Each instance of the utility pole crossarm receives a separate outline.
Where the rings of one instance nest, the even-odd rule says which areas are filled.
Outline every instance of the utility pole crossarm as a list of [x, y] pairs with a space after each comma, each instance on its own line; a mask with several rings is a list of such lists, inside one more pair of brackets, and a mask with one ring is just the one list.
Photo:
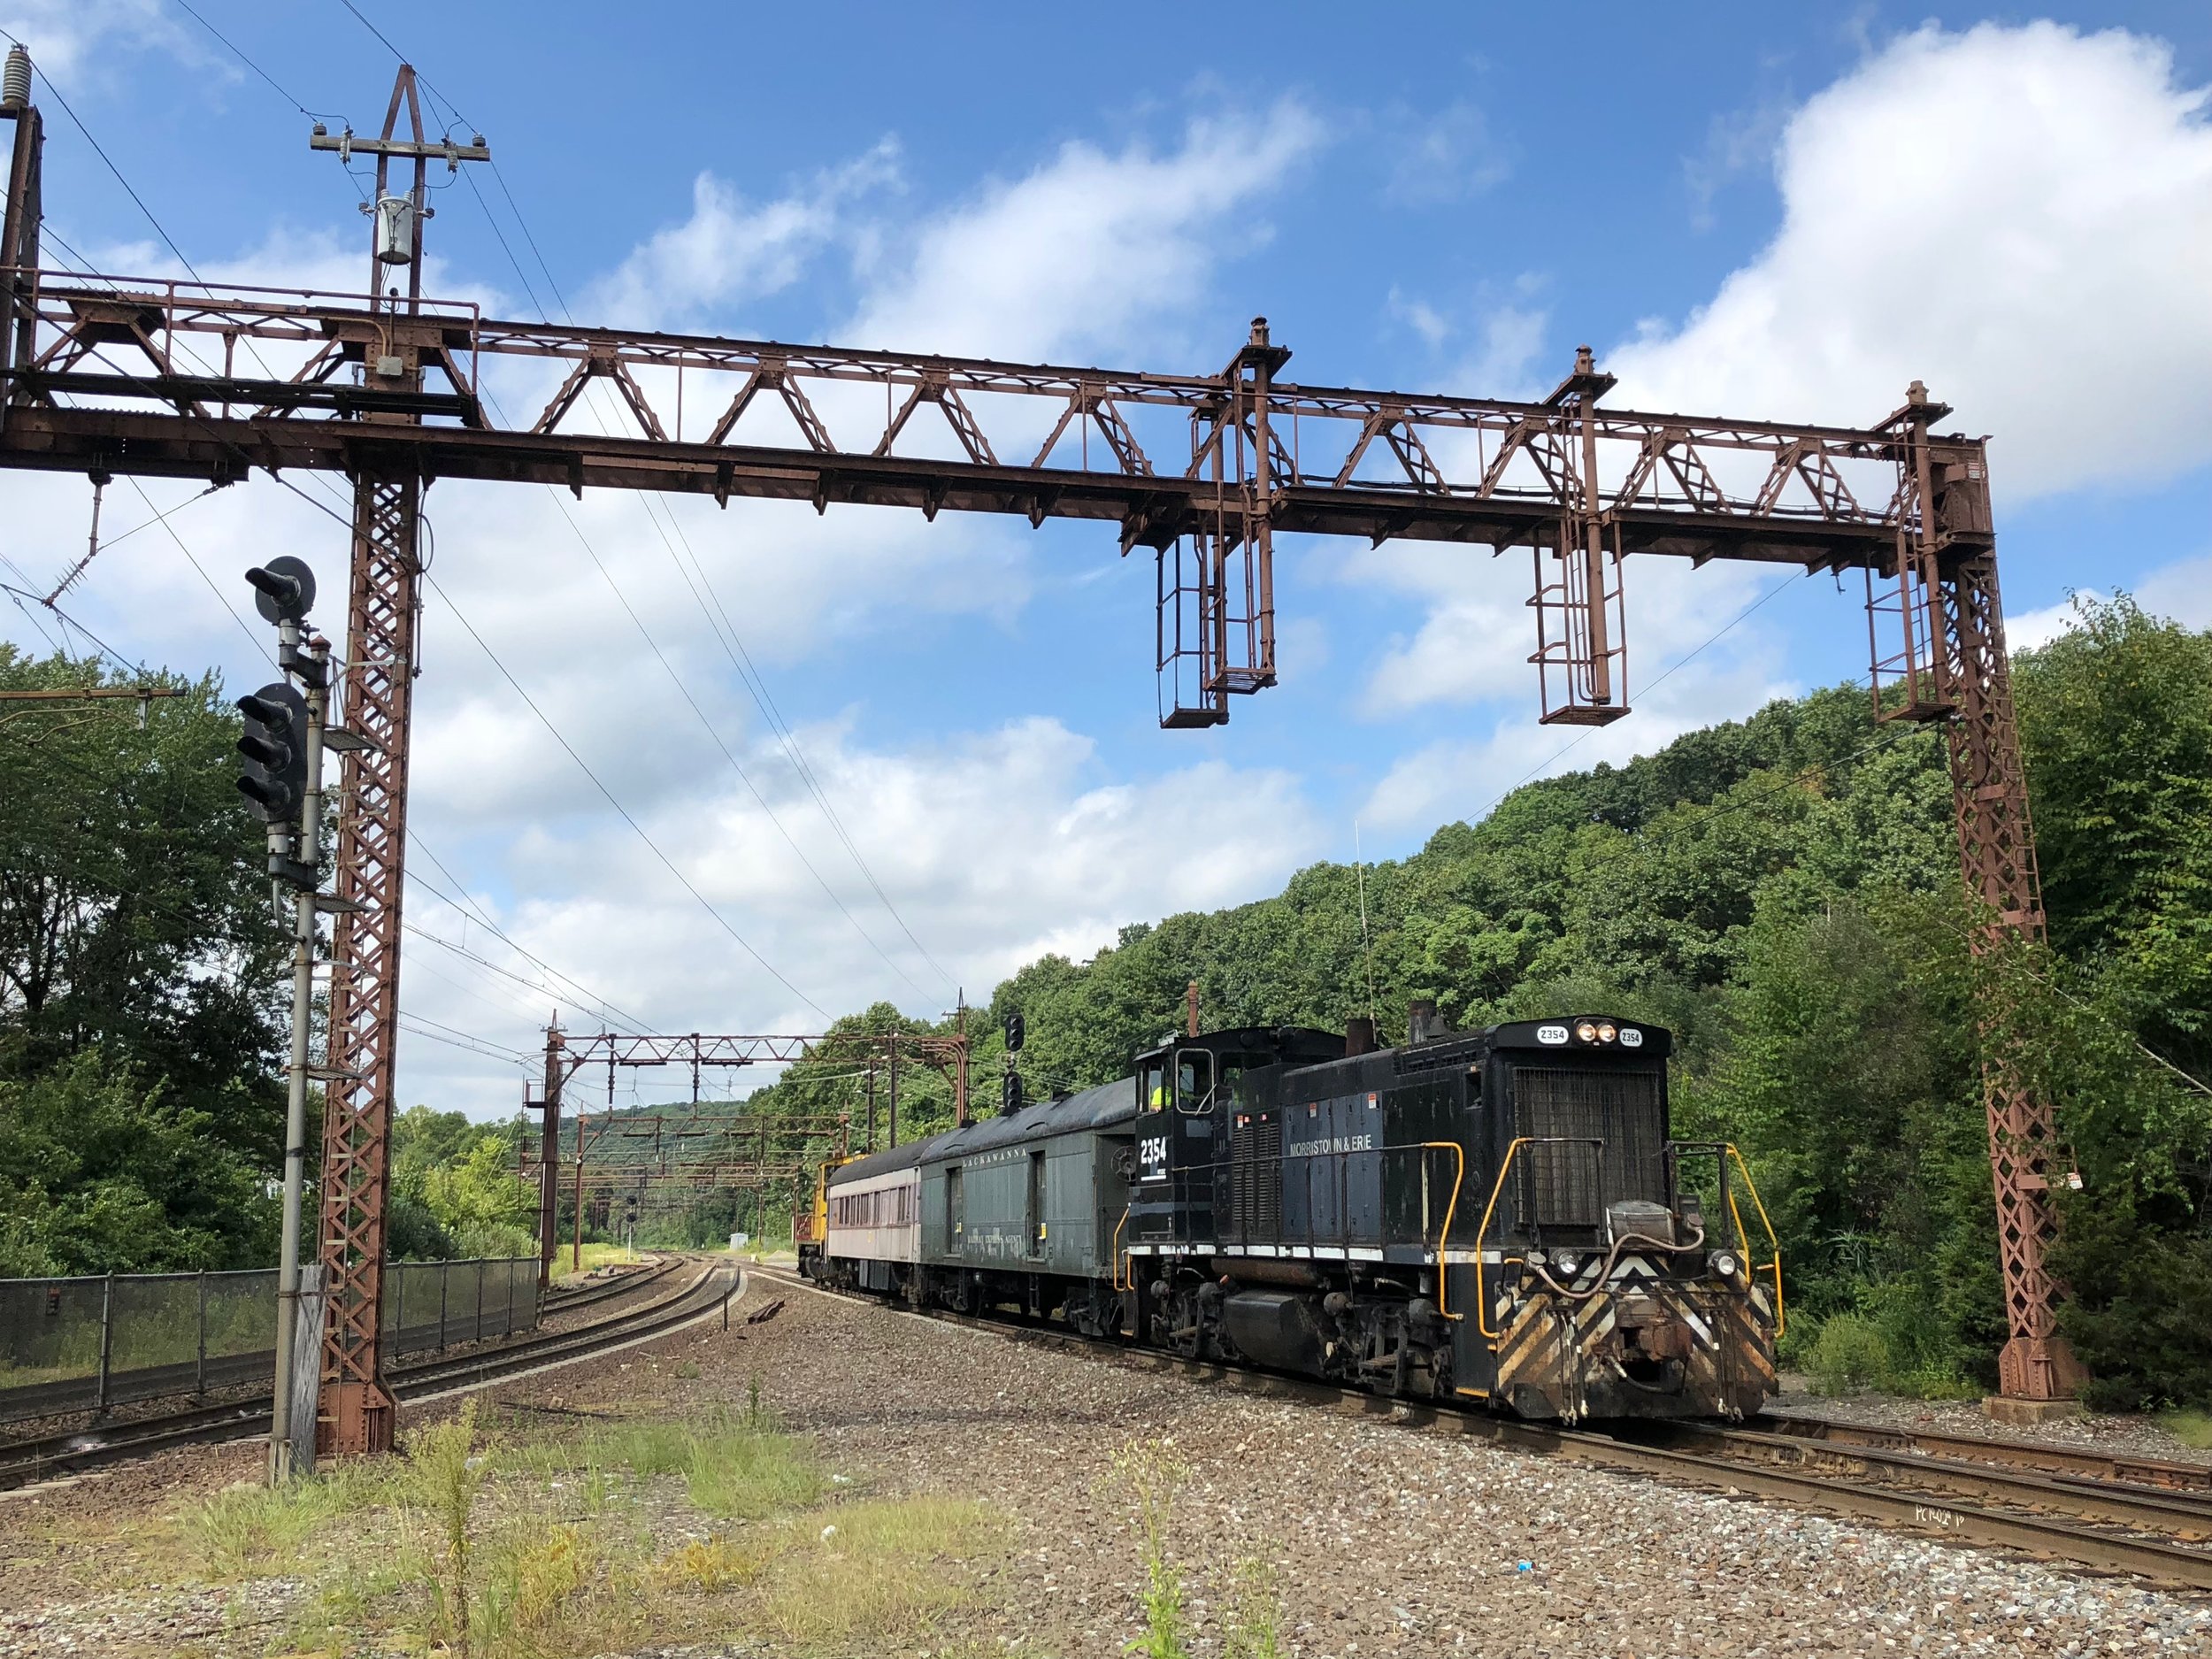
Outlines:
[[491, 153], [479, 135], [468, 144], [457, 144], [447, 140], [396, 140], [359, 137], [349, 132], [333, 135], [319, 130], [310, 135], [311, 150], [339, 153], [343, 157], [355, 154], [411, 159], [458, 161], [489, 161]]

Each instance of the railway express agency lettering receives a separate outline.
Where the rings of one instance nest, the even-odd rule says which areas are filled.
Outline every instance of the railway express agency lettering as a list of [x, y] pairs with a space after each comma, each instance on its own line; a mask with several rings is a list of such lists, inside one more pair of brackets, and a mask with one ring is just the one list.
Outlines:
[[1292, 1141], [1287, 1145], [1286, 1156], [1308, 1156], [1335, 1153], [1358, 1152], [1374, 1149], [1375, 1140], [1371, 1133], [1351, 1135], [1318, 1138], [1304, 1141]]

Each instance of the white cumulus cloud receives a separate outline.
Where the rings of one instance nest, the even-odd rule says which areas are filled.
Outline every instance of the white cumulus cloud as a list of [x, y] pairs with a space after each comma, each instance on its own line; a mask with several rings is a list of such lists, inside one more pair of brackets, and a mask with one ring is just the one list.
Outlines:
[[1794, 112], [1782, 134], [1776, 165], [1784, 214], [1776, 237], [1679, 326], [1656, 325], [1611, 356], [1622, 406], [1864, 424], [1888, 413], [1916, 378], [1957, 409], [1956, 426], [1993, 434], [1993, 468], [2000, 492], [2015, 499], [2094, 483], [2157, 480], [2212, 459], [2212, 143], [2206, 88], [2182, 84], [2164, 43], [2117, 30], [2092, 35], [2043, 21], [1950, 33], [1932, 25], [1897, 39]]
[[1280, 185], [1324, 142], [1320, 123], [1299, 104], [1286, 100], [1261, 116], [1225, 116], [1191, 122], [1179, 147], [1161, 154], [1139, 142], [1115, 154], [1077, 140], [1019, 180], [989, 183], [972, 201], [924, 227], [905, 259], [894, 262], [843, 335], [856, 345], [1024, 358], [1132, 347], [1141, 327], [1201, 297], [1218, 260], [1252, 247], [1265, 233], [1233, 213]]

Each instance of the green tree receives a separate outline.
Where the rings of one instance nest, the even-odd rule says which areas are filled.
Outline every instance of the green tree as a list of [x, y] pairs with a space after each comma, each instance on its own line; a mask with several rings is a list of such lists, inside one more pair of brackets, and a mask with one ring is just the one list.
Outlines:
[[[280, 1052], [289, 946], [271, 910], [262, 828], [242, 808], [234, 787], [238, 722], [212, 676], [191, 684], [157, 675], [157, 683], [186, 693], [140, 706], [127, 700], [60, 705], [27, 704], [0, 717], [0, 1077], [29, 1078], [90, 1047], [164, 1080], [166, 1093], [203, 1115], [209, 1132], [270, 1169], [281, 1155], [282, 1094]], [[32, 689], [127, 683], [123, 676], [101, 678], [60, 658], [35, 663], [0, 642], [0, 687]]]
[[131, 1067], [88, 1048], [28, 1079], [0, 1079], [0, 1277], [256, 1268], [274, 1261], [278, 1208], [265, 1174], [214, 1133], [211, 1115], [180, 1102], [163, 1084], [147, 1085]]

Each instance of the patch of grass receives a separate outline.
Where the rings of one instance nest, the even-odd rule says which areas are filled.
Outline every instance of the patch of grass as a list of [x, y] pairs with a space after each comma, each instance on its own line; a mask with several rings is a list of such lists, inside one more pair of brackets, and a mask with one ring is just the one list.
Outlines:
[[219, 1582], [292, 1567], [300, 1551], [330, 1523], [392, 1499], [394, 1471], [385, 1464], [342, 1464], [326, 1472], [273, 1488], [243, 1483], [225, 1489], [182, 1515], [179, 1529], [199, 1571]]
[[1164, 1440], [1130, 1442], [1113, 1460], [1114, 1477], [1133, 1502], [1147, 1576], [1137, 1600], [1144, 1620], [1144, 1633], [1126, 1648], [1141, 1659], [1190, 1659], [1189, 1633], [1183, 1607], [1184, 1587], [1180, 1570], [1168, 1553], [1167, 1529], [1175, 1496], [1187, 1479], [1188, 1468]]
[[[587, 1242], [582, 1246], [580, 1266], [558, 1271], [557, 1280], [578, 1277], [602, 1266], [616, 1264], [634, 1264], [640, 1258], [635, 1249], [618, 1244]], [[557, 1255], [557, 1263], [565, 1263], [570, 1258], [570, 1253], [565, 1249]]]
[[761, 1614], [768, 1629], [802, 1648], [869, 1647], [909, 1641], [965, 1598], [966, 1588], [945, 1571], [945, 1563], [995, 1543], [1001, 1525], [982, 1504], [969, 1500], [918, 1497], [859, 1502], [816, 1510], [795, 1523], [796, 1543], [777, 1561], [767, 1585]]
[[[1001, 1547], [1003, 1524], [980, 1502], [937, 1497], [830, 1501], [834, 1485], [809, 1445], [777, 1430], [766, 1410], [739, 1407], [682, 1421], [618, 1421], [583, 1432], [533, 1425], [488, 1437], [472, 1409], [411, 1435], [406, 1456], [348, 1465], [277, 1492], [243, 1486], [220, 1494], [187, 1517], [194, 1558], [226, 1578], [279, 1571], [311, 1586], [288, 1629], [288, 1651], [342, 1658], [397, 1652], [445, 1659], [551, 1659], [741, 1635], [795, 1655], [914, 1650], [972, 1593], [964, 1563]], [[673, 1542], [648, 1522], [643, 1484], [677, 1479], [712, 1530]], [[182, 1551], [187, 1534], [173, 1525], [172, 1548]]]
[[1286, 1621], [1276, 1569], [1262, 1557], [1251, 1556], [1240, 1561], [1232, 1574], [1222, 1659], [1286, 1659], [1281, 1629]]
[[2212, 1449], [2212, 1413], [2178, 1409], [2161, 1413], [2157, 1419], [2160, 1425], [2185, 1445], [2198, 1449]]
[[622, 1466], [641, 1476], [682, 1475], [691, 1502], [707, 1514], [724, 1519], [754, 1519], [779, 1511], [803, 1508], [818, 1501], [830, 1484], [807, 1446], [775, 1430], [763, 1413], [756, 1423], [750, 1414], [718, 1412], [699, 1419], [641, 1421], [600, 1431], [554, 1453], [568, 1467], [581, 1472]]
[[653, 1562], [646, 1571], [647, 1581], [655, 1587], [710, 1594], [754, 1583], [787, 1547], [790, 1535], [772, 1539], [754, 1538], [737, 1542], [718, 1532], [702, 1539], [690, 1540]]

